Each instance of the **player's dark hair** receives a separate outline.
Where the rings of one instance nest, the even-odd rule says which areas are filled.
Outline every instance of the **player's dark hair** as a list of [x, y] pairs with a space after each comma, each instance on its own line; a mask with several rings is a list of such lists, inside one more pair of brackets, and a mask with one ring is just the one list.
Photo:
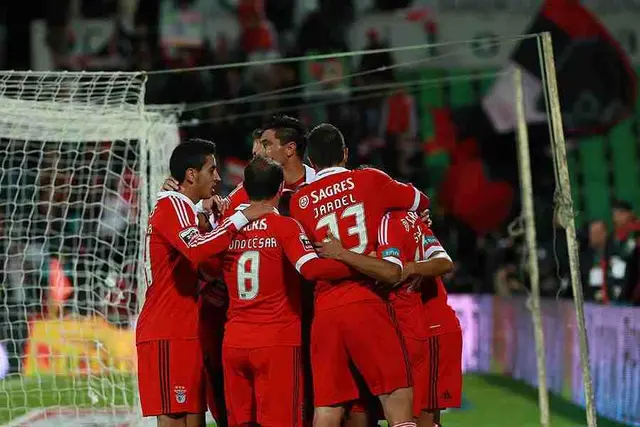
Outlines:
[[261, 128], [263, 133], [266, 129], [271, 129], [275, 131], [275, 136], [283, 145], [292, 142], [296, 143], [296, 152], [299, 158], [303, 159], [307, 148], [306, 132], [307, 130], [304, 124], [298, 119], [285, 115], [275, 115], [265, 122]]
[[181, 183], [185, 181], [187, 169], [195, 169], [200, 171], [206, 162], [208, 156], [216, 155], [216, 144], [210, 141], [202, 139], [194, 138], [181, 143], [175, 147], [171, 155], [170, 162], [170, 168], [171, 176]]
[[260, 138], [263, 132], [263, 129], [261, 128], [257, 128], [253, 130], [251, 136], [253, 140]]
[[269, 158], [262, 156], [255, 156], [245, 168], [244, 173], [244, 179], [243, 186], [247, 193], [251, 201], [262, 201], [271, 199], [277, 195], [281, 188], [284, 181], [284, 172], [281, 165]]
[[311, 130], [308, 135], [307, 140], [307, 154], [310, 160], [316, 168], [321, 169], [338, 165], [344, 160], [345, 141], [343, 136], [339, 129], [328, 123], [322, 123]]

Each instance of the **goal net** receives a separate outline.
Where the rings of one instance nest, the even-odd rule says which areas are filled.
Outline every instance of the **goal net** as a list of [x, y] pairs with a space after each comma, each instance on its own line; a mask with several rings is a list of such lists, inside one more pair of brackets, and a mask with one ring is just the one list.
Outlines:
[[0, 80], [0, 379], [0, 424], [10, 422], [14, 425], [120, 425], [136, 417], [135, 352], [135, 323], [144, 290], [140, 266], [142, 237], [150, 206], [160, 186], [160, 178], [168, 175], [168, 157], [179, 140], [174, 113], [169, 109], [145, 110], [144, 100], [146, 76], [141, 73], [64, 73], [1, 72]]

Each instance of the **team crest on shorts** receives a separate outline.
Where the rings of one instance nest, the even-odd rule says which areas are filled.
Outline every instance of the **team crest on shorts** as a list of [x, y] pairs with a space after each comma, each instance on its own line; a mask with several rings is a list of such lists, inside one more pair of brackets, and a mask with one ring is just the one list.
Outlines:
[[174, 389], [175, 396], [177, 403], [182, 404], [186, 402], [187, 398], [186, 392], [186, 388], [182, 386], [175, 386]]
[[301, 209], [305, 209], [309, 204], [309, 197], [305, 195], [305, 196], [300, 197], [299, 202], [299, 206]]

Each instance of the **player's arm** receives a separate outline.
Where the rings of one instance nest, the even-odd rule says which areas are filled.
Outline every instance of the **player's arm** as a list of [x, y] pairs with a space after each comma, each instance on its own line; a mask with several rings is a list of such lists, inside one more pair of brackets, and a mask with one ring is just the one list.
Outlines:
[[371, 183], [377, 194], [381, 195], [381, 202], [386, 210], [407, 210], [413, 212], [421, 212], [429, 208], [430, 201], [428, 197], [422, 192], [418, 190], [412, 185], [402, 183], [393, 179], [383, 172], [376, 169], [366, 169], [371, 177]]
[[240, 229], [244, 227], [247, 223], [264, 215], [273, 210], [268, 207], [261, 205], [253, 205], [242, 212], [235, 213], [212, 231], [204, 234], [200, 232], [194, 218], [188, 214], [191, 208], [187, 203], [176, 197], [169, 196], [159, 202], [162, 206], [163, 215], [155, 217], [161, 222], [156, 228], [159, 233], [176, 249], [196, 266], [205, 260], [227, 249], [232, 239]]
[[448, 273], [453, 270], [454, 264], [447, 252], [434, 235], [430, 234], [423, 238], [423, 259], [415, 262], [407, 263], [403, 273], [403, 279], [410, 276], [431, 277], [437, 277]]
[[352, 276], [353, 272], [344, 264], [334, 260], [324, 259], [319, 258], [301, 225], [294, 220], [288, 220], [281, 223], [278, 230], [279, 240], [286, 256], [296, 269], [306, 280], [310, 281], [325, 280], [329, 281], [345, 279]]
[[331, 235], [322, 242], [316, 243], [316, 249], [320, 255], [325, 258], [335, 259], [348, 265], [363, 274], [381, 282], [392, 284], [399, 283], [403, 273], [402, 252], [402, 238], [404, 230], [397, 228], [403, 226], [387, 215], [383, 219], [378, 231], [378, 237], [379, 245], [376, 257], [358, 254], [342, 247], [341, 242]]

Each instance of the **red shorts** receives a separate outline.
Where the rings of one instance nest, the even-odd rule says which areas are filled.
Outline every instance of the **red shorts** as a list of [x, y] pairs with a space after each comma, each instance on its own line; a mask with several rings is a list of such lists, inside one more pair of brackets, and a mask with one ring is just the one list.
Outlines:
[[201, 347], [198, 338], [188, 340], [164, 340], [150, 341], [137, 344], [138, 364], [138, 384], [143, 416], [153, 416], [186, 413], [204, 413], [206, 409], [205, 388], [205, 377]]
[[223, 382], [222, 361], [222, 341], [226, 311], [222, 308], [211, 305], [201, 301], [199, 332], [201, 345], [203, 353], [206, 376], [206, 399], [207, 405], [214, 419], [218, 420], [222, 419], [226, 419], [226, 406], [224, 400]]
[[382, 301], [367, 301], [349, 304], [329, 310], [317, 311], [313, 320], [311, 336], [311, 356], [314, 386], [314, 402], [316, 407], [330, 406], [354, 400], [359, 397], [359, 389], [351, 370], [351, 364], [360, 373], [369, 390], [376, 396], [387, 394], [395, 390], [412, 386], [411, 373], [402, 338], [396, 325], [392, 320], [389, 305]]
[[414, 373], [414, 410], [417, 414], [422, 410], [433, 410], [449, 408], [457, 408], [461, 406], [462, 384], [462, 331], [454, 331], [431, 337], [423, 341], [425, 356]]
[[300, 347], [286, 346], [278, 346], [249, 349], [223, 346], [223, 364], [226, 401], [230, 426], [254, 423], [265, 426], [284, 426], [301, 427], [303, 415], [303, 383]]

